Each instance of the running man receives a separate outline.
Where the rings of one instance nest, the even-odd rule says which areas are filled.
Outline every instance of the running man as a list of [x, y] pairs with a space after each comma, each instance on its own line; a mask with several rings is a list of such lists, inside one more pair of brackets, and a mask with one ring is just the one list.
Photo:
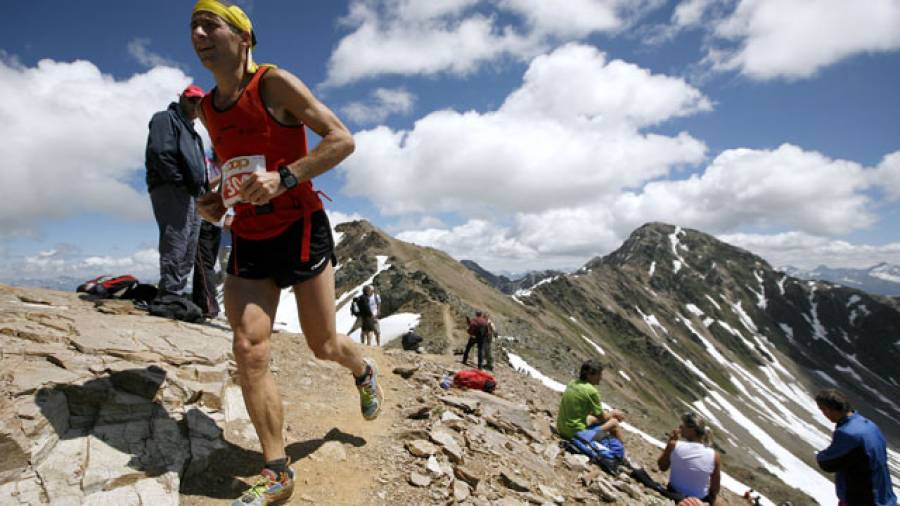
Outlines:
[[[282, 399], [269, 369], [271, 330], [282, 288], [292, 286], [294, 290], [302, 331], [316, 359], [336, 361], [353, 373], [359, 392], [363, 417], [370, 420], [378, 416], [384, 402], [373, 361], [364, 358], [347, 336], [336, 333], [332, 234], [327, 217], [311, 179], [335, 167], [355, 149], [349, 129], [294, 75], [271, 65], [256, 66], [250, 53], [257, 40], [250, 20], [239, 7], [214, 0], [199, 0], [194, 7], [190, 23], [192, 44], [203, 65], [212, 73], [217, 86], [202, 101], [200, 117], [210, 134], [216, 153], [223, 162], [223, 194], [210, 193], [199, 201], [199, 209], [206, 219], [217, 222], [226, 211], [225, 201], [238, 200], [232, 225], [232, 247], [225, 284], [225, 309], [234, 334], [233, 346], [244, 400], [262, 446], [265, 465], [258, 483], [233, 502], [233, 506], [258, 506], [284, 503], [293, 493], [294, 475], [285, 452]], [[305, 126], [322, 137], [317, 147], [308, 152]], [[239, 172], [258, 165], [260, 171]]]

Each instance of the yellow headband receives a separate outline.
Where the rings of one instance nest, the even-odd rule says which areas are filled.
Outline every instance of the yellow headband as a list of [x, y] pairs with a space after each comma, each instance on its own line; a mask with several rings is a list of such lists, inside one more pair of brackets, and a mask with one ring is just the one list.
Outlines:
[[254, 34], [251, 20], [241, 8], [235, 5], [226, 6], [217, 0], [198, 0], [193, 9], [192, 14], [201, 11], [209, 12], [218, 15], [230, 25], [243, 32], [250, 32], [252, 37], [251, 47], [255, 47], [256, 43], [256, 39]]
[[[217, 0], [198, 0], [193, 9], [192, 14], [201, 11], [209, 12], [222, 18], [225, 22], [234, 27], [242, 32], [249, 32], [251, 35], [251, 48], [256, 47], [256, 38], [251, 21], [244, 11], [239, 7], [235, 5], [226, 6]], [[253, 61], [251, 49], [247, 50], [247, 71], [253, 73], [258, 69], [258, 65]]]

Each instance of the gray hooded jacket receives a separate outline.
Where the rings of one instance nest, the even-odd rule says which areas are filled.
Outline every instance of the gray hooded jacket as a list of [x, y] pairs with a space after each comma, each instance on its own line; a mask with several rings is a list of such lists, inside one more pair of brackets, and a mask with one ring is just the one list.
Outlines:
[[155, 113], [149, 124], [149, 133], [145, 155], [146, 179], [149, 192], [159, 185], [170, 184], [184, 188], [189, 194], [196, 197], [205, 192], [208, 185], [206, 171], [206, 164], [202, 140], [189, 121], [182, 115], [178, 103], [172, 102], [166, 110]]

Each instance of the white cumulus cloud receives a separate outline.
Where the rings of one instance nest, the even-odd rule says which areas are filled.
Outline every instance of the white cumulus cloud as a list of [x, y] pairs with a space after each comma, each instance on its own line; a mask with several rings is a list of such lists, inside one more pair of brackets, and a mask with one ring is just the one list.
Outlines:
[[874, 183], [883, 187], [889, 199], [894, 200], [900, 200], [900, 150], [884, 157], [878, 167], [878, 171], [874, 175]]
[[151, 217], [149, 200], [145, 192], [129, 185], [129, 181], [143, 172], [144, 154], [149, 120], [153, 113], [166, 107], [191, 80], [180, 70], [168, 67], [157, 67], [121, 81], [103, 73], [89, 61], [59, 62], [47, 59], [39, 61], [34, 67], [27, 67], [7, 58], [0, 61], [0, 116], [0, 154], [6, 162], [0, 175], [0, 234], [9, 235], [33, 232], [36, 223], [42, 219], [60, 219], [83, 212], [99, 212], [132, 219], [146, 219]]
[[878, 219], [869, 208], [870, 200], [862, 191], [871, 186], [871, 176], [874, 171], [851, 161], [831, 159], [817, 152], [807, 151], [787, 143], [774, 150], [730, 149], [723, 152], [701, 173], [682, 180], [662, 180], [649, 183], [639, 192], [624, 192], [615, 202], [615, 214], [635, 225], [662, 217], [671, 222], [695, 227], [710, 232], [723, 232], [743, 226], [786, 226], [817, 234], [838, 234], [868, 227]]
[[11, 266], [11, 271], [4, 274], [5, 278], [51, 279], [63, 276], [86, 280], [105, 274], [115, 275], [126, 274], [133, 275], [143, 282], [156, 283], [159, 278], [159, 255], [157, 249], [142, 249], [128, 255], [119, 257], [111, 256], [83, 256], [79, 250], [68, 250], [60, 247], [42, 252], [35, 255], [24, 257], [21, 262]]
[[383, 122], [389, 116], [395, 114], [407, 114], [412, 110], [415, 100], [415, 95], [402, 88], [394, 89], [378, 88], [371, 93], [368, 101], [354, 101], [341, 108], [344, 118], [359, 124], [367, 124]]
[[691, 27], [699, 25], [706, 15], [712, 6], [723, 0], [682, 0], [677, 5], [672, 15], [672, 23], [678, 27]]
[[180, 68], [179, 64], [173, 60], [165, 57], [153, 51], [149, 47], [152, 40], [145, 38], [134, 38], [127, 45], [128, 54], [144, 67], [151, 68], [159, 66], [164, 66], [176, 68]]
[[345, 192], [368, 197], [387, 214], [449, 211], [482, 218], [499, 209], [505, 212], [533, 212], [596, 201], [599, 197], [618, 194], [622, 187], [639, 186], [651, 179], [667, 175], [676, 166], [703, 161], [706, 145], [686, 133], [670, 136], [643, 132], [642, 128], [711, 108], [708, 99], [681, 79], [652, 74], [638, 66], [610, 59], [594, 48], [573, 43], [532, 61], [521, 87], [512, 93], [498, 110], [483, 113], [446, 110], [433, 112], [417, 121], [411, 131], [395, 131], [384, 126], [356, 133], [357, 150], [340, 168], [346, 177]]
[[773, 266], [778, 267], [789, 265], [804, 269], [812, 269], [820, 265], [837, 266], [851, 268], [868, 268], [880, 262], [886, 262], [896, 264], [900, 263], [900, 241], [881, 245], [857, 244], [796, 231], [769, 235], [738, 233], [721, 235], [717, 238], [734, 245], [739, 246], [762, 256]]
[[[402, 232], [396, 235], [401, 240], [439, 249], [458, 259], [470, 259], [489, 269], [516, 270], [520, 268], [530, 269], [539, 261], [543, 266], [553, 262], [551, 257], [539, 257], [539, 252], [517, 238], [510, 229], [485, 220], [473, 219], [463, 224], [448, 228], [427, 228]], [[569, 267], [567, 258], [564, 266]]]
[[730, 14], [714, 23], [714, 36], [717, 40], [707, 58], [717, 69], [736, 70], [754, 79], [764, 80], [776, 78], [797, 79], [810, 77], [821, 69], [852, 56], [863, 53], [895, 51], [900, 48], [900, 0], [868, 0], [860, 2], [841, 0], [741, 0]]
[[551, 43], [579, 40], [593, 33], [617, 31], [660, 4], [658, 0], [570, 0], [566, 2], [548, 2], [537, 0], [459, 0], [436, 2], [425, 2], [409, 0], [356, 0], [350, 4], [350, 11], [342, 23], [353, 30], [340, 40], [330, 57], [325, 85], [342, 85], [362, 79], [388, 74], [399, 75], [434, 75], [440, 73], [465, 75], [478, 69], [481, 65], [504, 58], [526, 59], [547, 49]]

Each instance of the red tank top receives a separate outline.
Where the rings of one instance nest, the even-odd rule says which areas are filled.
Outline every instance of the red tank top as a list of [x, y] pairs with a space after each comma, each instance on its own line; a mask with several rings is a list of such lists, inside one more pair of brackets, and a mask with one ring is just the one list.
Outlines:
[[[204, 97], [201, 104], [207, 128], [216, 154], [223, 164], [233, 158], [243, 156], [264, 155], [266, 171], [277, 171], [280, 166], [291, 163], [309, 154], [304, 126], [286, 126], [278, 122], [265, 107], [260, 91], [260, 82], [271, 66], [260, 66], [236, 102], [224, 110], [217, 110], [213, 104], [214, 91]], [[257, 240], [270, 238], [279, 235], [298, 219], [304, 219], [304, 240], [302, 251], [304, 261], [309, 260], [310, 214], [324, 207], [311, 181], [305, 181], [293, 189], [278, 196], [270, 201], [271, 206], [255, 206], [244, 203], [236, 203], [232, 232], [245, 239]]]

